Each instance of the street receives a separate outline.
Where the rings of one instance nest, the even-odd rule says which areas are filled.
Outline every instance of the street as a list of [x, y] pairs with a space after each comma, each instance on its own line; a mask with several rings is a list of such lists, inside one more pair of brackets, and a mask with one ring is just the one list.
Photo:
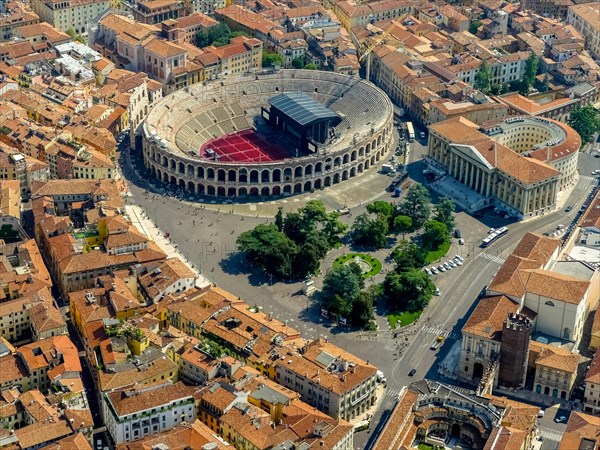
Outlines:
[[[298, 282], [275, 282], [264, 274], [251, 269], [236, 251], [235, 240], [240, 233], [272, 219], [260, 216], [262, 202], [248, 208], [257, 212], [255, 216], [232, 213], [234, 207], [213, 204], [202, 206], [196, 203], [175, 201], [171, 197], [155, 193], [145, 180], [132, 171], [128, 157], [122, 163], [124, 175], [130, 181], [128, 203], [139, 205], [193, 264], [213, 283], [241, 297], [250, 304], [256, 304], [266, 312], [296, 328], [308, 339], [327, 336], [330, 341], [377, 366], [387, 377], [387, 391], [378, 411], [371, 420], [371, 429], [355, 434], [355, 449], [365, 448], [383, 414], [391, 409], [401, 388], [409, 383], [426, 377], [446, 381], [438, 375], [438, 364], [460, 338], [461, 327], [475, 305], [479, 293], [491, 280], [506, 257], [526, 232], [552, 232], [559, 223], [568, 226], [575, 218], [596, 180], [589, 175], [590, 168], [600, 164], [591, 154], [581, 153], [579, 163], [582, 176], [563, 204], [574, 206], [568, 214], [563, 207], [542, 217], [525, 222], [512, 223], [490, 212], [478, 220], [463, 212], [456, 213], [456, 225], [462, 232], [466, 244], [460, 247], [454, 238], [448, 257], [459, 254], [465, 258], [464, 265], [432, 277], [442, 295], [434, 298], [417, 323], [400, 338], [388, 329], [385, 317], [378, 317], [379, 332], [373, 333], [361, 333], [322, 320], [319, 306], [301, 293], [302, 284]], [[425, 142], [411, 143], [409, 176], [416, 181], [423, 182], [421, 159], [426, 150]], [[478, 246], [490, 227], [509, 225], [509, 233], [484, 250]], [[341, 219], [350, 224], [365, 208], [365, 201], [357, 205], [348, 201], [349, 214]], [[445, 336], [443, 345], [437, 352], [429, 349], [438, 334]], [[549, 436], [562, 433], [554, 421], [544, 425]], [[389, 184], [388, 177], [377, 173], [374, 179], [380, 187]], [[390, 193], [383, 190], [371, 199], [393, 200]], [[337, 255], [335, 251], [326, 257], [322, 267], [329, 267]], [[328, 206], [335, 202], [328, 198], [326, 189], [320, 196]], [[376, 256], [383, 258], [391, 249], [387, 249]], [[417, 372], [413, 377], [408, 376], [412, 368]], [[381, 274], [375, 281], [381, 281], [385, 275]], [[316, 277], [315, 284], [319, 286], [320, 278]], [[431, 194], [434, 202], [438, 196]]]

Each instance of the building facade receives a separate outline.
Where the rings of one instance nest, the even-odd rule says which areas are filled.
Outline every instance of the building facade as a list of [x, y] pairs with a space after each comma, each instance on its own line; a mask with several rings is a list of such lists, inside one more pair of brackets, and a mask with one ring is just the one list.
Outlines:
[[567, 23], [573, 26], [585, 39], [585, 43], [586, 47], [596, 58], [600, 58], [600, 20], [597, 19], [600, 15], [600, 5], [596, 2], [573, 5], [569, 6], [566, 19]]
[[32, 8], [39, 16], [41, 20], [49, 23], [60, 30], [64, 32], [71, 30], [77, 33], [86, 33], [88, 25], [92, 24], [109, 6], [109, 0], [32, 0], [30, 4]]

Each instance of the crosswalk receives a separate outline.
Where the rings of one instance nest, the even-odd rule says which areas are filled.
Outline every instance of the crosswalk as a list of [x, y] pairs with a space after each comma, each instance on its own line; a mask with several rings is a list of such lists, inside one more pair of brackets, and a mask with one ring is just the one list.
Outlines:
[[557, 442], [560, 442], [562, 438], [562, 433], [559, 432], [555, 430], [550, 429], [543, 427], [538, 427], [539, 430], [541, 434], [544, 438], [545, 439]]
[[594, 181], [598, 178], [594, 176], [582, 175], [580, 176], [580, 180], [593, 181]]
[[501, 258], [501, 257], [484, 252], [483, 252], [478, 255], [478, 256], [489, 261], [499, 264], [503, 264], [505, 260], [506, 259]]
[[386, 396], [396, 399], [397, 399], [401, 391], [400, 389], [395, 389], [391, 388], [386, 390]]
[[425, 333], [439, 335], [443, 336], [446, 339], [457, 339], [458, 337], [457, 333], [451, 332], [434, 327], [430, 326], [423, 326], [422, 329]]

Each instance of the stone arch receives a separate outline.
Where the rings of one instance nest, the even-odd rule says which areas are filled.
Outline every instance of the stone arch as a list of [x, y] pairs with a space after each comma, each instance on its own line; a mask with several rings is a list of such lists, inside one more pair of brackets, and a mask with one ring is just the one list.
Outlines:
[[188, 164], [187, 167], [187, 175], [191, 177], [193, 177], [195, 172], [194, 167], [192, 164]]
[[324, 186], [327, 187], [331, 185], [331, 178], [332, 177], [329, 176], [325, 177], [324, 182]]
[[[292, 177], [292, 169], [288, 167], [287, 167], [285, 168], [284, 169], [283, 175], [284, 177], [284, 181], [291, 181]], [[284, 188], [284, 193], [285, 191], [285, 186]]]
[[342, 164], [346, 164], [350, 161], [350, 157], [348, 153], [344, 154], [342, 161]]
[[208, 168], [206, 172], [207, 174], [207, 179], [210, 180], [214, 180], [215, 176], [215, 172], [213, 168], [211, 167], [212, 168]]
[[271, 176], [272, 182], [281, 182], [281, 169], [278, 168], [273, 170]]
[[291, 194], [292, 190], [292, 186], [288, 184], [285, 184], [283, 188], [283, 193], [286, 194]]
[[269, 187], [265, 187], [267, 186], [263, 187], [262, 186], [261, 192], [261, 196], [262, 196], [266, 197], [270, 195], [270, 191]]
[[363, 171], [363, 163], [359, 163], [357, 167], [357, 169], [358, 173], [362, 173]]
[[334, 159], [334, 163], [333, 164], [334, 168], [338, 168], [341, 164], [341, 158], [339, 156]]
[[281, 187], [279, 186], [274, 186], [272, 190], [272, 194], [273, 196], [277, 196], [281, 195]]
[[217, 191], [217, 195], [221, 197], [225, 197], [225, 187], [222, 186], [218, 186]]
[[169, 164], [169, 166], [170, 170], [175, 171], [176, 169], [176, 161], [174, 159], [170, 159]]
[[303, 167], [301, 166], [296, 166], [294, 170], [294, 177], [297, 178], [301, 178], [303, 175]]
[[250, 171], [250, 183], [258, 183], [259, 181], [259, 174], [258, 170], [254, 170], [256, 169]]
[[167, 173], [165, 173], [167, 172], [163, 173], [163, 180], [161, 180], [165, 183], [168, 183], [169, 181], [169, 177]]
[[242, 197], [247, 195], [247, 189], [245, 187], [241, 187], [238, 192], [238, 196]]
[[237, 173], [236, 170], [232, 169], [231, 168], [228, 172], [228, 182], [236, 182], [237, 177]]
[[484, 371], [483, 364], [478, 362], [474, 364], [473, 369], [473, 377], [474, 379], [478, 379], [482, 378]]
[[227, 196], [230, 197], [236, 197], [236, 188], [233, 187], [229, 187], [228, 189]]
[[313, 173], [313, 165], [311, 164], [309, 164], [305, 167], [304, 172], [305, 176], [312, 175]]
[[198, 166], [197, 171], [197, 177], [200, 179], [204, 179], [204, 168], [202, 166]]
[[371, 149], [375, 149], [377, 146], [377, 141], [378, 140], [374, 139], [371, 144]]
[[198, 194], [203, 195], [205, 192], [205, 188], [203, 184], [202, 183], [198, 183], [197, 188], [197, 192]]
[[167, 157], [163, 155], [161, 158], [161, 164], [163, 167], [167, 167], [168, 169], [168, 161]]
[[375, 164], [375, 156], [374, 154], [371, 158], [371, 165]]
[[340, 175], [339, 173], [335, 173], [333, 177], [333, 184], [336, 184], [340, 182]]
[[312, 185], [311, 181], [308, 181], [304, 183], [304, 192], [310, 192], [312, 189]]
[[376, 155], [376, 161], [379, 161], [380, 160], [381, 152], [378, 152]]
[[350, 177], [354, 177], [356, 174], [356, 168], [354, 167], [353, 166], [350, 170]]
[[263, 169], [261, 172], [261, 181], [262, 183], [266, 183], [270, 182], [271, 174], [269, 170], [267, 169]]
[[549, 395], [550, 394], [550, 390], [548, 386], [547, 385], [544, 389], [544, 393], [545, 395]]
[[156, 169], [153, 165], [152, 168], [152, 174], [154, 178], [162, 179], [161, 178], [161, 174], [160, 170]]
[[345, 169], [342, 173], [342, 181], [344, 181], [348, 179], [348, 171], [346, 170]]
[[185, 174], [185, 164], [183, 162], [179, 162], [178, 165], [178, 170], [180, 174]]
[[315, 174], [321, 173], [323, 170], [323, 163], [321, 162], [317, 162], [315, 166]]
[[217, 180], [220, 182], [225, 182], [226, 180], [226, 174], [225, 170], [221, 168], [217, 170]]
[[302, 187], [301, 183], [298, 183], [294, 185], [294, 193], [301, 193], [302, 191]]
[[370, 166], [370, 162], [369, 159], [366, 159], [364, 165], [364, 170], [368, 170]]
[[378, 146], [381, 145], [382, 139], [382, 135], [379, 135], [377, 139], [377, 144]]
[[238, 182], [243, 183], [247, 183], [248, 181], [248, 172], [246, 168], [241, 168], [239, 171], [238, 178]]
[[195, 191], [195, 186], [193, 182], [191, 181], [190, 180], [187, 184], [188, 186], [187, 190], [192, 193], [196, 192]]
[[215, 194], [215, 187], [213, 185], [209, 185], [207, 188], [207, 195], [214, 196]]
[[365, 151], [364, 152], [364, 147], [360, 147], [358, 154], [359, 159], [360, 158], [364, 157]]
[[367, 144], [365, 149], [366, 153], [366, 154], [370, 153], [371, 148], [371, 144], [369, 144], [371, 143]]
[[357, 153], [355, 149], [354, 152], [353, 150], [350, 157], [350, 161], [356, 161], [357, 159]]
[[177, 180], [175, 176], [171, 176], [170, 179], [170, 184], [174, 186], [177, 186]]
[[314, 189], [320, 189], [322, 186], [322, 180], [319, 178], [314, 181]]

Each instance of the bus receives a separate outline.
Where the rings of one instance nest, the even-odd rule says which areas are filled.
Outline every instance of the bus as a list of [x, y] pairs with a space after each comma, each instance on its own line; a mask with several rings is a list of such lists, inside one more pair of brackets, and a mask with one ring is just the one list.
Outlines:
[[501, 237], [508, 233], [508, 228], [506, 227], [502, 227], [492, 233], [482, 241], [481, 246], [485, 248], [494, 242]]
[[408, 122], [407, 121], [406, 126], [408, 137], [410, 142], [413, 142], [415, 138], [415, 133], [414, 128], [412, 122]]

